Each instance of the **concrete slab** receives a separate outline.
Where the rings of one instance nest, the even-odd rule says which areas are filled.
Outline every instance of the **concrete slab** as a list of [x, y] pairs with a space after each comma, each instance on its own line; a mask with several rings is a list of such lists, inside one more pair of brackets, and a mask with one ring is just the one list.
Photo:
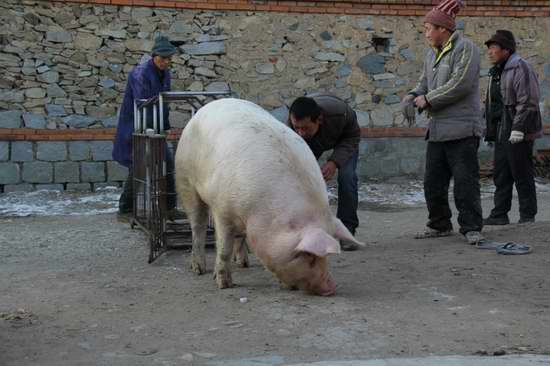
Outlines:
[[521, 366], [550, 365], [550, 356], [536, 355], [515, 355], [513, 356], [486, 357], [464, 356], [440, 356], [421, 358], [411, 358], [405, 359], [401, 358], [346, 361], [327, 361], [310, 363], [288, 364], [283, 366]]

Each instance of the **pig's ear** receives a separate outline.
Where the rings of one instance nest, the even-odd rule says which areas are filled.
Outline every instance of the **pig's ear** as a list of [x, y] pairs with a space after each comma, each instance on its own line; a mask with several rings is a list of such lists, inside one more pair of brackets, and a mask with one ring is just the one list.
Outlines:
[[301, 251], [309, 253], [319, 257], [325, 257], [330, 254], [339, 254], [341, 250], [340, 247], [339, 242], [325, 232], [324, 230], [316, 228], [317, 229], [305, 229], [302, 239], [296, 248], [296, 251]]
[[355, 239], [351, 233], [345, 226], [338, 218], [334, 217], [334, 221], [336, 228], [335, 237], [339, 239], [349, 241], [357, 244], [363, 246], [365, 246], [365, 244]]

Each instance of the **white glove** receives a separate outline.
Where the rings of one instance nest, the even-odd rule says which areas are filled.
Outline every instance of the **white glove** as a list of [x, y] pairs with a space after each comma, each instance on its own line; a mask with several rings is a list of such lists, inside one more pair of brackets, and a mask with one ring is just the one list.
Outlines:
[[512, 144], [518, 143], [524, 140], [524, 133], [520, 131], [514, 131], [516, 130], [512, 131], [509, 140]]

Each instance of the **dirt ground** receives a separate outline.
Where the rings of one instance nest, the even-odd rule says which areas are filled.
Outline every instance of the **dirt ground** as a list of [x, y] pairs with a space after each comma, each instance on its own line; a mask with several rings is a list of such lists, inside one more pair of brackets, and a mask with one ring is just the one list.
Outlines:
[[[116, 221], [115, 215], [0, 218], [0, 366], [37, 365], [279, 365], [305, 361], [346, 360], [437, 355], [508, 354], [519, 353], [550, 354], [550, 192], [539, 195], [540, 213], [536, 224], [486, 228], [486, 236], [497, 241], [518, 241], [533, 245], [533, 253], [521, 256], [507, 256], [469, 246], [461, 236], [424, 240], [410, 239], [425, 223], [427, 210], [422, 206], [405, 209], [369, 207], [360, 211], [361, 226], [358, 237], [369, 244], [366, 248], [331, 258], [332, 273], [339, 286], [336, 297], [323, 298], [280, 289], [273, 276], [254, 259], [250, 269], [236, 269], [233, 278], [237, 286], [231, 289], [217, 290], [211, 274], [196, 276], [189, 271], [189, 251], [170, 251], [152, 264], [147, 264], [148, 248], [144, 234]], [[208, 252], [208, 267], [213, 268], [214, 250]], [[491, 202], [484, 199], [484, 209], [487, 213]]]

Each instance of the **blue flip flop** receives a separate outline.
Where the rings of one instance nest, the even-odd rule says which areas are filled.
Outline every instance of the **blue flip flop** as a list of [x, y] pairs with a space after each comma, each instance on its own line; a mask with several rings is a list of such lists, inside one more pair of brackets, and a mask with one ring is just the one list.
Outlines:
[[483, 239], [476, 244], [475, 247], [479, 249], [486, 249], [495, 250], [499, 247], [508, 244], [507, 242], [495, 242], [485, 239]]
[[498, 254], [513, 255], [518, 255], [527, 254], [531, 252], [531, 247], [528, 245], [509, 242], [503, 245], [500, 245], [496, 247], [496, 251]]

